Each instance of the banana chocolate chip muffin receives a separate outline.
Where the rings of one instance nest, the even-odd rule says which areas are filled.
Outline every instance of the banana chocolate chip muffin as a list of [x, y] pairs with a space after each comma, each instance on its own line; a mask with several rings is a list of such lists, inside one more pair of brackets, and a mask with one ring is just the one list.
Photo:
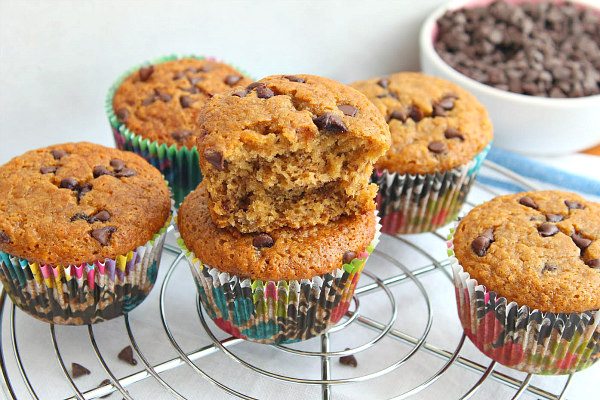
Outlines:
[[284, 227], [265, 233], [242, 233], [232, 227], [220, 228], [213, 222], [209, 208], [209, 197], [206, 187], [208, 183], [204, 182], [182, 202], [177, 218], [177, 225], [181, 236], [179, 242], [190, 260], [204, 309], [220, 328], [237, 337], [260, 342], [275, 343], [300, 341], [318, 335], [340, 320], [348, 309], [357, 282], [365, 262], [378, 239], [377, 219], [373, 211], [342, 217], [328, 224], [297, 229]]
[[485, 109], [474, 96], [452, 83], [441, 79], [414, 72], [402, 72], [383, 77], [356, 82], [351, 85], [366, 95], [387, 119], [391, 134], [391, 146], [387, 153], [376, 162], [373, 180], [379, 184], [378, 204], [381, 213], [384, 233], [414, 233], [434, 230], [455, 219], [492, 139], [492, 126]]
[[389, 130], [383, 117], [364, 95], [349, 87], [329, 79], [310, 75], [269, 76], [244, 88], [238, 88], [216, 95], [207, 102], [199, 117], [199, 127], [202, 133], [198, 141], [201, 167], [208, 183], [210, 211], [218, 227], [233, 226], [242, 232], [267, 232], [284, 226], [298, 228], [327, 223], [343, 215], [371, 212], [374, 208], [373, 199], [378, 188], [368, 183], [375, 162], [389, 147]]
[[199, 183], [201, 177], [195, 147], [198, 134], [197, 120], [199, 111], [206, 102], [214, 95], [240, 85], [244, 86], [252, 82], [246, 75], [230, 65], [210, 59], [193, 57], [176, 58], [168, 57], [151, 64], [147, 64], [135, 69], [117, 82], [109, 93], [107, 108], [117, 144], [120, 148], [136, 152], [142, 155], [156, 167], [160, 169], [173, 187], [175, 196], [178, 202]]
[[62, 324], [86, 324], [116, 317], [138, 305], [150, 291], [155, 281], [166, 225], [169, 221], [171, 204], [168, 188], [159, 171], [135, 154], [88, 143], [68, 143], [30, 151], [17, 157], [0, 167], [0, 191], [4, 194], [0, 199], [0, 280], [14, 303], [29, 314], [45, 321]]
[[600, 357], [600, 329], [597, 318], [600, 307], [600, 204], [587, 201], [576, 194], [557, 191], [541, 191], [502, 196], [473, 209], [459, 223], [452, 240], [452, 254], [456, 257], [455, 280], [461, 320], [467, 334], [484, 353], [502, 363], [524, 371], [538, 373], [568, 373], [587, 367]]

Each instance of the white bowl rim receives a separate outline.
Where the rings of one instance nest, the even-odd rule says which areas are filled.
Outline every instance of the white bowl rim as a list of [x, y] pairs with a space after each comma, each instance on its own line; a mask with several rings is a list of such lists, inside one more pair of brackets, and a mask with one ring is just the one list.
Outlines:
[[[492, 96], [501, 97], [508, 101], [529, 105], [535, 104], [540, 106], [559, 107], [578, 107], [589, 103], [600, 102], [600, 94], [590, 96], [571, 98], [555, 98], [526, 95], [503, 90], [494, 87], [480, 82], [461, 73], [445, 62], [437, 52], [433, 46], [432, 33], [437, 24], [437, 20], [447, 11], [465, 7], [474, 2], [474, 0], [453, 0], [439, 7], [427, 17], [421, 28], [419, 39], [421, 52], [425, 52], [425, 56], [427, 57], [460, 85], [466, 88], [470, 86], [487, 95]], [[594, 5], [584, 0], [572, 0], [572, 2], [595, 9]]]

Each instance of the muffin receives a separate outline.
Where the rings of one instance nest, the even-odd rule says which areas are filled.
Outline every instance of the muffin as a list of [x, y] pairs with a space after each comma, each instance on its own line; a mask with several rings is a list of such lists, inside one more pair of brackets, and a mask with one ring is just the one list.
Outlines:
[[417, 73], [403, 72], [385, 77], [356, 82], [352, 86], [366, 95], [387, 119], [391, 133], [391, 146], [388, 152], [376, 162], [373, 180], [379, 187], [377, 202], [383, 226], [382, 231], [390, 234], [403, 233], [415, 233], [433, 231], [455, 219], [489, 149], [492, 138], [492, 126], [485, 109], [472, 95], [451, 82]]
[[177, 225], [180, 236], [178, 240], [190, 263], [204, 309], [217, 326], [235, 337], [263, 343], [289, 343], [307, 339], [319, 335], [341, 319], [347, 311], [356, 285], [367, 258], [378, 241], [377, 218], [373, 211], [355, 215], [343, 216], [328, 224], [298, 229], [285, 227], [258, 234], [242, 233], [232, 227], [220, 228], [213, 222], [209, 208], [209, 197], [206, 187], [208, 182], [204, 182], [184, 200], [178, 212]]
[[200, 181], [202, 176], [198, 166], [198, 154], [194, 144], [198, 135], [197, 120], [199, 109], [215, 94], [237, 86], [248, 84], [253, 81], [234, 67], [214, 60], [201, 57], [178, 57], [170, 56], [133, 69], [120, 78], [109, 91], [106, 108], [113, 131], [117, 146], [121, 149], [132, 151], [142, 156], [161, 171], [169, 182], [177, 205]]
[[383, 118], [365, 96], [350, 87], [329, 79], [310, 75], [279, 76], [265, 78], [244, 88], [233, 89], [211, 98], [199, 115], [199, 128], [202, 133], [198, 141], [201, 168], [208, 183], [209, 209], [216, 225], [223, 228], [229, 226], [234, 227], [241, 232], [267, 232], [284, 227], [301, 228], [327, 223], [345, 215], [372, 213], [377, 186], [368, 183], [375, 161], [386, 152], [390, 141], [389, 130]]
[[449, 238], [449, 254], [452, 258], [459, 316], [466, 334], [481, 351], [500, 363], [525, 372], [543, 374], [568, 374], [588, 367], [600, 358], [600, 208], [600, 204], [590, 202], [573, 193], [554, 191], [539, 191], [498, 197], [473, 209], [460, 222]]
[[133, 309], [145, 299], [155, 282], [167, 225], [170, 221], [171, 202], [168, 187], [159, 171], [135, 154], [88, 143], [68, 143], [30, 151], [0, 166], [0, 191], [4, 194], [0, 199], [0, 280], [14, 304], [29, 314], [41, 320], [57, 324], [82, 325], [113, 318]]

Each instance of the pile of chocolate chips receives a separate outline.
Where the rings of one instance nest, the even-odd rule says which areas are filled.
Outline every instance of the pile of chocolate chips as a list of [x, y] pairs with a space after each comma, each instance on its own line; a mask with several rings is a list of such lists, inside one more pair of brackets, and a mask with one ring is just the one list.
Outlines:
[[504, 90], [529, 95], [560, 98], [564, 97], [573, 98], [600, 94], [600, 14], [596, 11], [567, 2], [561, 4], [547, 1], [537, 3], [527, 2], [516, 5], [509, 4], [504, 1], [496, 1], [485, 7], [467, 8], [446, 12], [437, 22], [439, 30], [434, 47], [442, 59], [459, 72], [485, 84]]

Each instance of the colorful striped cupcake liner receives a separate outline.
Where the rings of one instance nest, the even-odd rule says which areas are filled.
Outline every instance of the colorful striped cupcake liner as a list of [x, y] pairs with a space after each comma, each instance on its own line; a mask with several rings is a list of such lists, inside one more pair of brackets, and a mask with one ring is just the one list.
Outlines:
[[348, 310], [358, 281], [367, 259], [379, 241], [380, 232], [379, 217], [376, 234], [370, 245], [353, 260], [332, 272], [309, 279], [295, 280], [267, 281], [241, 278], [218, 270], [203, 263], [190, 251], [177, 233], [177, 241], [187, 258], [198, 289], [201, 302], [206, 313], [220, 329], [236, 337], [251, 341], [269, 344], [291, 343], [309, 339], [325, 332], [342, 318]]
[[453, 236], [456, 228], [452, 228], [448, 237], [448, 251], [452, 264], [456, 297], [459, 317], [465, 333], [480, 351], [499, 363], [523, 372], [550, 375], [569, 374], [589, 367], [600, 359], [600, 310], [595, 310], [579, 313], [553, 313], [537, 310], [511, 302], [481, 285], [466, 272], [455, 257], [453, 243]]
[[[199, 155], [196, 147], [191, 148], [183, 147], [179, 148], [175, 145], [169, 145], [143, 138], [143, 133], [135, 133], [128, 129], [125, 124], [120, 122], [116, 116], [112, 105], [114, 96], [118, 88], [125, 79], [144, 65], [153, 64], [158, 64], [183, 58], [195, 58], [201, 60], [208, 60], [219, 61], [213, 58], [191, 55], [170, 55], [137, 66], [124, 73], [110, 88], [106, 99], [105, 108], [117, 148], [133, 152], [143, 157], [151, 164], [162, 172], [169, 184], [177, 207], [189, 192], [195, 189], [202, 180], [202, 175], [199, 165]], [[238, 71], [247, 75], [245, 72], [236, 67]]]
[[113, 259], [107, 259], [89, 264], [85, 263], [78, 265], [56, 266], [32, 262], [0, 251], [0, 279], [6, 292], [17, 307], [34, 317], [46, 322], [67, 325], [76, 325], [91, 324], [117, 317], [137, 307], [148, 295], [155, 283], [166, 233], [171, 217], [163, 228], [146, 244]]
[[376, 199], [382, 225], [382, 232], [390, 234], [400, 234], [429, 232], [440, 228], [455, 220], [492, 144], [488, 144], [485, 149], [467, 164], [442, 173], [415, 175], [394, 173], [387, 170], [374, 170], [371, 181], [380, 186]]

